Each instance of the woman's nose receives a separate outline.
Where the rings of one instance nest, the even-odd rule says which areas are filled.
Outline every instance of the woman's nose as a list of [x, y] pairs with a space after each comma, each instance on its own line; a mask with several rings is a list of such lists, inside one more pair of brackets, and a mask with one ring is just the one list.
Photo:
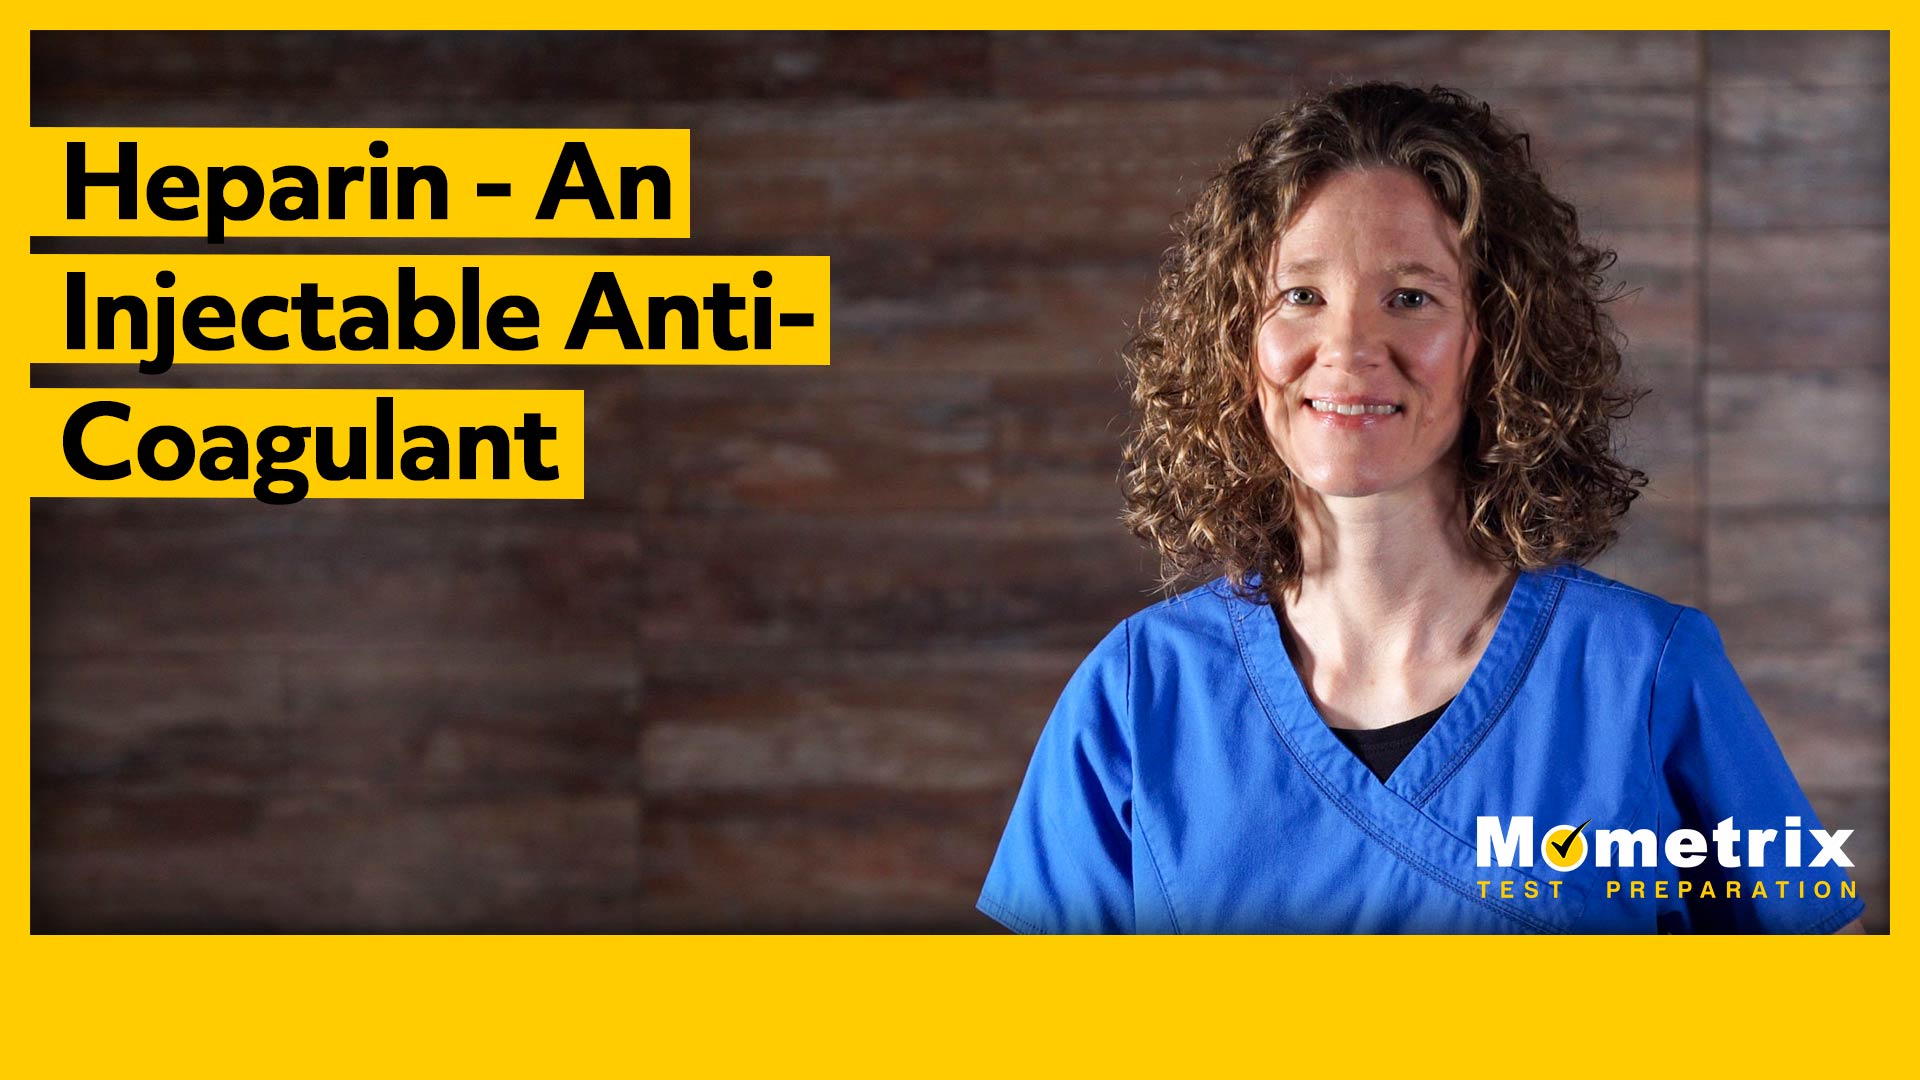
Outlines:
[[1331, 303], [1322, 324], [1323, 336], [1319, 344], [1318, 362], [1330, 366], [1357, 371], [1375, 366], [1385, 361], [1386, 349], [1383, 331], [1370, 311], [1359, 303]]

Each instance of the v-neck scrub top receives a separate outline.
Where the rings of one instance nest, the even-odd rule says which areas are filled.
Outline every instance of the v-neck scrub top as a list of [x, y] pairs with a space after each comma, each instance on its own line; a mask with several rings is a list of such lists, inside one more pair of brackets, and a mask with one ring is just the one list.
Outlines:
[[[1843, 866], [1784, 866], [1788, 817], [1804, 831], [1822, 827], [1705, 615], [1576, 567], [1520, 573], [1490, 642], [1457, 698], [1383, 783], [1329, 730], [1301, 684], [1267, 605], [1235, 596], [1223, 578], [1147, 608], [1114, 627], [1074, 673], [1041, 735], [977, 906], [1016, 932], [1831, 932], [1862, 913]], [[1593, 854], [1571, 871], [1551, 869], [1537, 849], [1549, 828], [1588, 822], [1593, 829], [1652, 830], [1658, 844], [1651, 866], [1601, 867]], [[1683, 827], [1707, 834], [1729, 816], [1737, 829], [1780, 829], [1761, 867], [1722, 868], [1710, 840], [1703, 865], [1679, 870], [1664, 858], [1666, 834]], [[1531, 816], [1535, 826], [1532, 866], [1479, 866], [1477, 820]], [[1802, 863], [1821, 849], [1807, 832]]]

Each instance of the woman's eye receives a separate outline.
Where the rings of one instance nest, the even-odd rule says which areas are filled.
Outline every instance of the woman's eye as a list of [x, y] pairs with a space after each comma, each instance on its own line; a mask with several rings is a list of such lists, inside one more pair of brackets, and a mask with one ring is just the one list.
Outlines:
[[1312, 289], [1304, 287], [1295, 287], [1286, 290], [1283, 294], [1284, 299], [1290, 304], [1305, 305], [1313, 303], [1315, 295]]
[[1426, 306], [1431, 302], [1431, 298], [1422, 291], [1414, 289], [1397, 290], [1394, 295], [1396, 301], [1400, 301], [1402, 307], [1417, 308]]

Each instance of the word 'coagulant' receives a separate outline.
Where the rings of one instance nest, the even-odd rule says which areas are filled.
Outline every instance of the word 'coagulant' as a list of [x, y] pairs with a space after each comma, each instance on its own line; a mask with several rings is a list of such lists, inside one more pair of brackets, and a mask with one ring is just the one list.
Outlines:
[[242, 481], [253, 477], [252, 495], [264, 504], [285, 505], [300, 502], [311, 489], [308, 471], [286, 467], [305, 458], [312, 439], [312, 473], [327, 481], [363, 481], [371, 478], [381, 480], [435, 481], [483, 479], [480, 460], [485, 455], [491, 480], [508, 480], [513, 472], [512, 444], [519, 444], [522, 475], [533, 481], [550, 482], [560, 478], [559, 467], [544, 461], [543, 446], [559, 433], [536, 412], [527, 412], [511, 431], [499, 425], [462, 426], [453, 435], [436, 425], [410, 425], [399, 433], [406, 447], [396, 445], [393, 397], [376, 397], [371, 458], [368, 451], [368, 428], [355, 424], [342, 433], [332, 426], [269, 425], [252, 437], [235, 425], [205, 427], [197, 438], [180, 426], [160, 424], [141, 432], [132, 458], [99, 461], [85, 447], [91, 425], [133, 421], [131, 406], [106, 398], [82, 405], [68, 417], [61, 444], [68, 465], [81, 476], [101, 482], [129, 478], [137, 465], [142, 474], [160, 482], [180, 480], [194, 472], [211, 481]]

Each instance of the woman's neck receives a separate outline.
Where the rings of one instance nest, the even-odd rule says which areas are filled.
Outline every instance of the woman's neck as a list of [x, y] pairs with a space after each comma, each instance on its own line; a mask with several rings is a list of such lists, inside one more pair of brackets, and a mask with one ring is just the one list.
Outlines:
[[[1326, 497], [1304, 492], [1297, 527], [1304, 569], [1297, 588], [1281, 602], [1299, 664], [1323, 702], [1349, 700], [1389, 717], [1413, 707], [1429, 707], [1455, 692], [1483, 650], [1503, 608], [1516, 575], [1477, 552], [1467, 538], [1465, 512], [1452, 471], [1438, 471], [1401, 491], [1359, 498]], [[1344, 726], [1378, 726], [1362, 717]]]

